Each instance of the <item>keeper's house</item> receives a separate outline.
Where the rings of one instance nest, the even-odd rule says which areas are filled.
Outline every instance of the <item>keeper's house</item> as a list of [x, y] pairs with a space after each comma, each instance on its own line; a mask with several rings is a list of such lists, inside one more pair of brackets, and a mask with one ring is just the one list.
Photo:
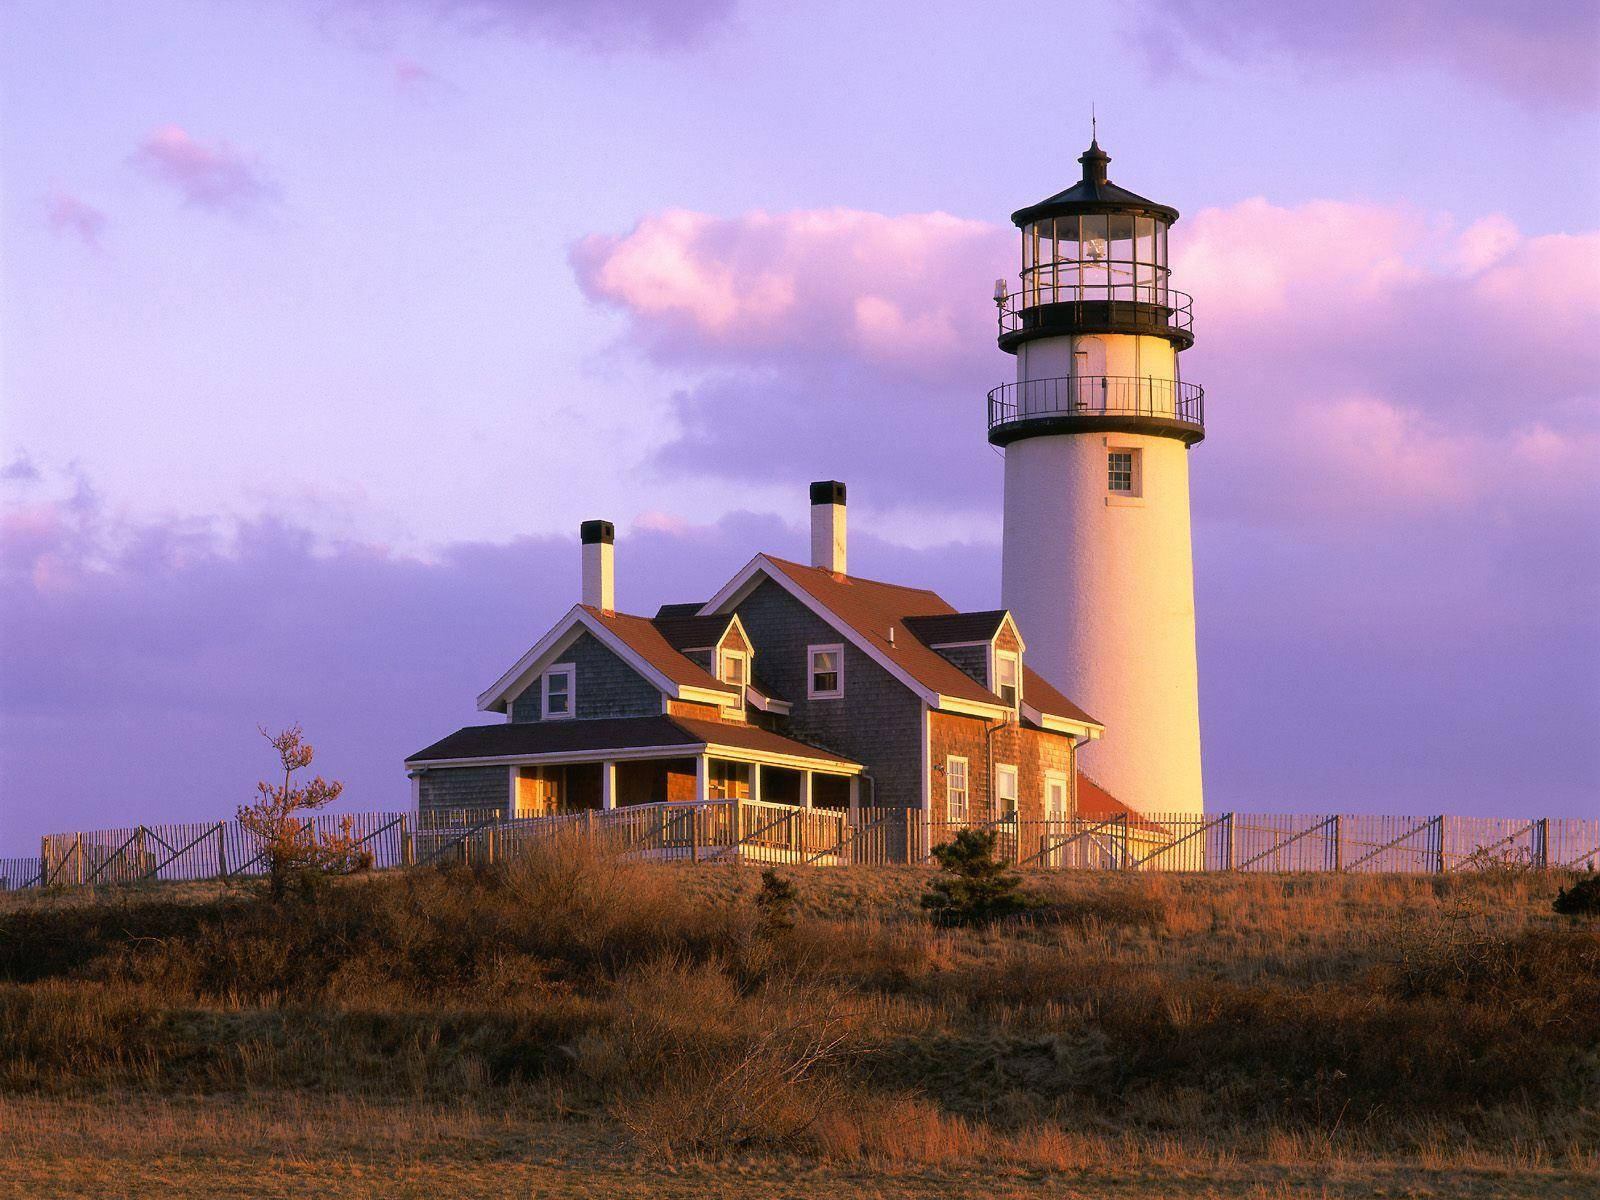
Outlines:
[[[462, 728], [406, 760], [420, 814], [467, 809], [520, 817], [653, 803], [740, 798], [807, 807], [918, 809], [937, 822], [978, 823], [1014, 813], [1024, 821], [1081, 815], [1075, 752], [1103, 728], [1028, 666], [1025, 637], [1007, 611], [960, 612], [929, 591], [869, 580], [846, 573], [845, 485], [812, 484], [812, 565], [759, 554], [706, 602], [664, 605], [652, 618], [614, 611], [613, 526], [596, 520], [583, 524], [583, 599], [478, 698], [479, 710], [504, 714], [506, 723]], [[1083, 809], [1122, 807], [1084, 780]]]

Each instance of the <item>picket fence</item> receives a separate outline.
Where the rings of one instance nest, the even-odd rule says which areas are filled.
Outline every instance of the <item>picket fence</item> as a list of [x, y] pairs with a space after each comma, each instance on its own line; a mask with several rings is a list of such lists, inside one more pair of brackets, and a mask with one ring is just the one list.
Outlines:
[[[450, 862], [491, 863], [514, 855], [520, 847], [559, 835], [595, 840], [636, 858], [696, 863], [745, 862], [824, 866], [926, 863], [933, 848], [969, 826], [994, 831], [998, 857], [1023, 869], [1086, 870], [1414, 873], [1518, 869], [1592, 869], [1600, 859], [1600, 819], [1320, 814], [1230, 813], [956, 823], [929, 819], [916, 808], [863, 808], [850, 812], [730, 799], [658, 804], [509, 819], [495, 811], [379, 812], [319, 816], [307, 822], [321, 834], [348, 831], [378, 870]], [[234, 820], [63, 833], [43, 837], [39, 857], [0, 858], [0, 889], [247, 877], [263, 874], [267, 866], [260, 842]]]

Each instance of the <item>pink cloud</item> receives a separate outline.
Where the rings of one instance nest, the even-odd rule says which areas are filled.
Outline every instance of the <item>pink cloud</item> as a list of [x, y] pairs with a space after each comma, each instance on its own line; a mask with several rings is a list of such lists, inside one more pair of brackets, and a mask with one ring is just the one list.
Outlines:
[[224, 141], [211, 146], [195, 141], [185, 129], [174, 124], [154, 129], [143, 141], [133, 160], [151, 176], [175, 188], [189, 206], [241, 216], [257, 210], [278, 196], [277, 188], [260, 173], [259, 167]]
[[57, 190], [45, 202], [45, 220], [47, 226], [58, 235], [74, 236], [93, 249], [101, 249], [101, 235], [107, 223], [107, 217], [101, 210], [74, 196]]
[[830, 209], [721, 218], [676, 209], [645, 219], [626, 236], [588, 236], [572, 251], [573, 266], [586, 295], [630, 313], [654, 354], [660, 357], [754, 359], [825, 344], [873, 358], [894, 360], [917, 372], [935, 371], [983, 337], [985, 313], [972, 303], [973, 291], [1007, 253], [1004, 235], [988, 224], [937, 213], [892, 216], [856, 210]]
[[[1518, 479], [1485, 469], [1504, 440], [1539, 422], [1567, 437], [1595, 426], [1600, 350], [1591, 336], [1600, 268], [1600, 234], [1525, 236], [1497, 213], [1467, 223], [1405, 207], [1318, 201], [1286, 208], [1258, 198], [1187, 218], [1174, 234], [1176, 284], [1196, 294], [1198, 346], [1185, 356], [1186, 376], [1207, 385], [1218, 436], [1200, 451], [1206, 461], [1254, 461], [1248, 472], [1224, 475], [1217, 497], [1240, 511], [1256, 511], [1270, 492], [1231, 481], [1277, 474], [1288, 511], [1323, 520], [1381, 495], [1390, 514], [1480, 500], [1485, 479], [1516, 488]], [[890, 474], [921, 502], [967, 504], [987, 486], [943, 450], [953, 430], [980, 439], [983, 393], [1015, 368], [995, 347], [990, 281], [1015, 260], [1015, 230], [934, 213], [897, 216], [846, 210], [821, 210], [724, 218], [677, 210], [644, 219], [628, 235], [587, 237], [572, 253], [574, 269], [585, 294], [628, 315], [628, 340], [667, 371], [695, 376], [675, 395], [682, 435], [661, 457], [675, 468], [757, 476], [778, 467]]]
[[1508, 4], [1500, 0], [1351, 0], [1333, 5], [1300, 0], [1145, 0], [1135, 6], [1128, 32], [1157, 68], [1168, 68], [1212, 53], [1238, 62], [1285, 56], [1346, 71], [1368, 73], [1406, 65], [1438, 66], [1530, 103], [1591, 107], [1600, 97], [1600, 8], [1587, 0], [1563, 0], [1534, 4]]

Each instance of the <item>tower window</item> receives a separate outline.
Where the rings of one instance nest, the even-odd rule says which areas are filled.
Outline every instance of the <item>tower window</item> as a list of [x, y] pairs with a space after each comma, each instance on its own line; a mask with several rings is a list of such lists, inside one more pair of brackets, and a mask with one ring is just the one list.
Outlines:
[[1108, 491], [1114, 494], [1125, 495], [1138, 495], [1137, 451], [1128, 449], [1113, 449], [1108, 452]]

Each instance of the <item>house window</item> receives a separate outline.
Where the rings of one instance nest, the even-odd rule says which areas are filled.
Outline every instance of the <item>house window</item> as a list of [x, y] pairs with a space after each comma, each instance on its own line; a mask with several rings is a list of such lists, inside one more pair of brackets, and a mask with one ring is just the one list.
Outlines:
[[549, 668], [542, 677], [542, 713], [546, 719], [570, 718], [574, 715], [575, 692], [575, 664], [561, 664]]
[[947, 803], [947, 819], [953, 823], [964, 823], [968, 821], [970, 813], [970, 796], [968, 772], [968, 759], [961, 757], [949, 756], [946, 763]]
[[834, 698], [841, 697], [844, 691], [843, 672], [843, 645], [815, 645], [808, 647], [808, 697], [812, 699]]
[[1054, 771], [1046, 772], [1044, 804], [1046, 819], [1053, 820], [1066, 819], [1069, 815], [1069, 802], [1067, 778], [1063, 773]]
[[994, 791], [995, 795], [994, 814], [997, 818], [1003, 819], [1014, 815], [1017, 811], [1018, 773], [1015, 765], [1007, 764], [996, 764], [995, 769]]
[[1008, 707], [1017, 708], [1020, 697], [1020, 666], [1019, 657], [1015, 652], [997, 651], [995, 663], [996, 671], [996, 684], [994, 690]]
[[1108, 453], [1108, 491], [1114, 494], [1131, 496], [1138, 494], [1138, 451], [1130, 449], [1110, 449]]

